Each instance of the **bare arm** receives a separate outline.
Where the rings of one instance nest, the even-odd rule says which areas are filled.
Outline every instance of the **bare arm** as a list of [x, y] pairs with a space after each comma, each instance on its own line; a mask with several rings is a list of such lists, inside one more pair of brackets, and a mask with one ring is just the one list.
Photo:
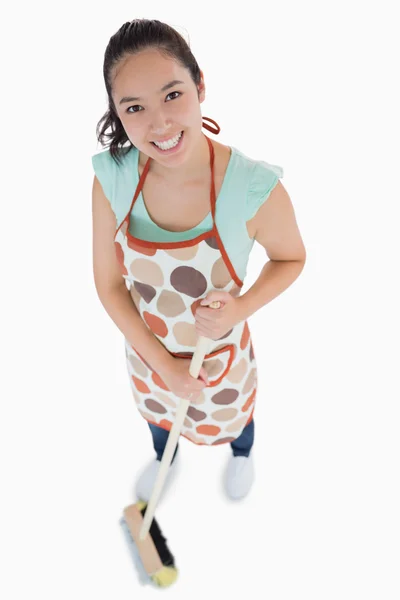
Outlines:
[[306, 251], [298, 228], [292, 203], [288, 194], [282, 183], [279, 181], [268, 198], [254, 216], [255, 240], [263, 246], [270, 260], [265, 264], [258, 278], [245, 294], [237, 298], [242, 321], [246, 319], [263, 306], [279, 295], [295, 281], [303, 270], [306, 260]]
[[117, 226], [115, 217], [110, 205], [96, 176], [93, 181], [92, 196], [93, 242], [93, 267], [95, 286], [100, 300], [106, 311], [127, 340], [144, 359], [157, 373], [162, 374], [173, 358], [162, 344], [154, 335], [142, 319], [127, 288], [116, 257], [114, 242], [114, 237]]

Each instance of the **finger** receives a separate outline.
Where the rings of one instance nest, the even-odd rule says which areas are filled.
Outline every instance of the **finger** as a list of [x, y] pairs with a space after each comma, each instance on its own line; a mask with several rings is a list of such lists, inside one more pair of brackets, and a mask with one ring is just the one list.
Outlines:
[[207, 384], [209, 383], [208, 374], [205, 368], [206, 367], [201, 367], [200, 374], [200, 375], [202, 378], [206, 383]]
[[190, 391], [201, 391], [205, 386], [206, 385], [204, 381], [199, 381], [198, 385], [197, 385]]
[[196, 385], [194, 389], [199, 390], [203, 389], [205, 386], [206, 385], [203, 379], [199, 378], [200, 379], [196, 380]]
[[190, 388], [185, 390], [190, 393], [190, 392], [194, 390], [198, 390], [203, 388], [205, 384], [201, 378], [196, 379], [192, 378], [192, 381], [189, 382], [187, 386], [184, 387], [188, 388]]
[[210, 330], [203, 327], [196, 327], [196, 331], [199, 336], [203, 336], [209, 338], [211, 337], [211, 332]]
[[217, 309], [207, 309], [207, 312], [203, 314], [198, 314], [196, 319], [200, 322], [207, 323], [207, 322], [219, 320], [222, 316], [220, 315], [215, 314], [216, 310]]

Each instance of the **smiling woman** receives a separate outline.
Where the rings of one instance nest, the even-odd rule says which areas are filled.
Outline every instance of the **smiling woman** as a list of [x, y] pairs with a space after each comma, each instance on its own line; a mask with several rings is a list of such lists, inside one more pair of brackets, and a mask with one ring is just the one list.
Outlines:
[[112, 82], [112, 97], [115, 110], [127, 136], [133, 146], [141, 152], [141, 163], [150, 157], [155, 159], [152, 169], [152, 175], [157, 175], [183, 182], [197, 177], [200, 170], [205, 173], [208, 165], [208, 149], [201, 131], [202, 121], [200, 106], [205, 97], [205, 88], [203, 75], [199, 68], [197, 86], [186, 66], [168, 56], [158, 48], [146, 48], [123, 59], [120, 64], [110, 68], [110, 78]]
[[[204, 76], [184, 39], [170, 26], [159, 21], [135, 20], [126, 24], [111, 38], [105, 53], [103, 70], [108, 97], [108, 110], [98, 125], [98, 139], [102, 144], [109, 137], [109, 148], [91, 157], [95, 173], [93, 188], [93, 259], [96, 288], [106, 310], [124, 335], [127, 370], [134, 400], [141, 415], [149, 424], [156, 456], [137, 483], [137, 495], [146, 502], [154, 485], [180, 399], [190, 397], [191, 403], [180, 434], [199, 446], [229, 444], [231, 453], [224, 478], [226, 492], [231, 499], [246, 497], [253, 484], [254, 413], [257, 393], [257, 364], [247, 318], [291, 285], [304, 267], [305, 253], [290, 198], [279, 179], [284, 174], [281, 167], [248, 157], [234, 147], [211, 140], [201, 128], [218, 135], [221, 129], [215, 120], [202, 116], [201, 105], [206, 97]], [[265, 247], [271, 263], [251, 288], [241, 296], [248, 259], [255, 239]], [[208, 338], [210, 345], [198, 378], [191, 377], [187, 370], [199, 336]], [[221, 303], [219, 310], [210, 308], [214, 300]]]
[[[104, 60], [105, 83], [109, 100], [109, 109], [98, 124], [97, 135], [101, 144], [110, 137], [109, 152], [118, 163], [125, 154], [126, 143], [130, 142], [128, 149], [134, 147], [140, 150], [144, 156], [157, 159], [151, 170], [168, 177], [173, 167], [175, 179], [187, 180], [207, 171], [208, 151], [201, 131], [202, 121], [200, 106], [206, 96], [203, 75], [188, 45], [179, 33], [167, 25], [155, 20], [138, 19], [124, 25], [110, 40]], [[176, 148], [169, 140], [184, 132]], [[168, 147], [161, 145], [160, 150], [155, 144], [168, 141]], [[156, 44], [157, 35], [161, 43]], [[168, 159], [166, 169], [164, 159]], [[106, 133], [111, 128], [111, 134]]]

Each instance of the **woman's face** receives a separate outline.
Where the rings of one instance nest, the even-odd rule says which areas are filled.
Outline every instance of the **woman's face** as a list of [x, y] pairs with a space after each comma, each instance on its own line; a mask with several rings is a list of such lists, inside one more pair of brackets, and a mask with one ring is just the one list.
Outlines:
[[[191, 78], [189, 71], [174, 60], [163, 56], [156, 49], [148, 49], [121, 61], [114, 71], [114, 79], [112, 85], [112, 94], [117, 113], [131, 143], [146, 155], [167, 166], [177, 166], [183, 163], [198, 145], [201, 136], [202, 120], [200, 105], [205, 97], [203, 74], [198, 96], [197, 87]], [[176, 149], [158, 149], [152, 142], [161, 142], [169, 140], [183, 131], [183, 135]], [[161, 89], [172, 82], [176, 82], [167, 89]]]

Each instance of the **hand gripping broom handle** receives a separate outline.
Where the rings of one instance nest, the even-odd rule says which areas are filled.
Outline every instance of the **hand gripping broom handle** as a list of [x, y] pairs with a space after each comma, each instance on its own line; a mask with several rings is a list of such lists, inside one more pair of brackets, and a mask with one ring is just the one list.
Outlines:
[[[150, 528], [158, 500], [162, 491], [172, 458], [176, 448], [184, 421], [189, 407], [190, 401], [186, 399], [181, 399], [167, 442], [162, 458], [159, 470], [145, 514], [139, 536], [141, 541], [145, 538]], [[197, 380], [205, 356], [208, 350], [210, 339], [200, 335], [189, 367], [189, 374]], [[221, 304], [219, 301], [214, 301], [208, 306], [211, 308], [219, 308]]]

